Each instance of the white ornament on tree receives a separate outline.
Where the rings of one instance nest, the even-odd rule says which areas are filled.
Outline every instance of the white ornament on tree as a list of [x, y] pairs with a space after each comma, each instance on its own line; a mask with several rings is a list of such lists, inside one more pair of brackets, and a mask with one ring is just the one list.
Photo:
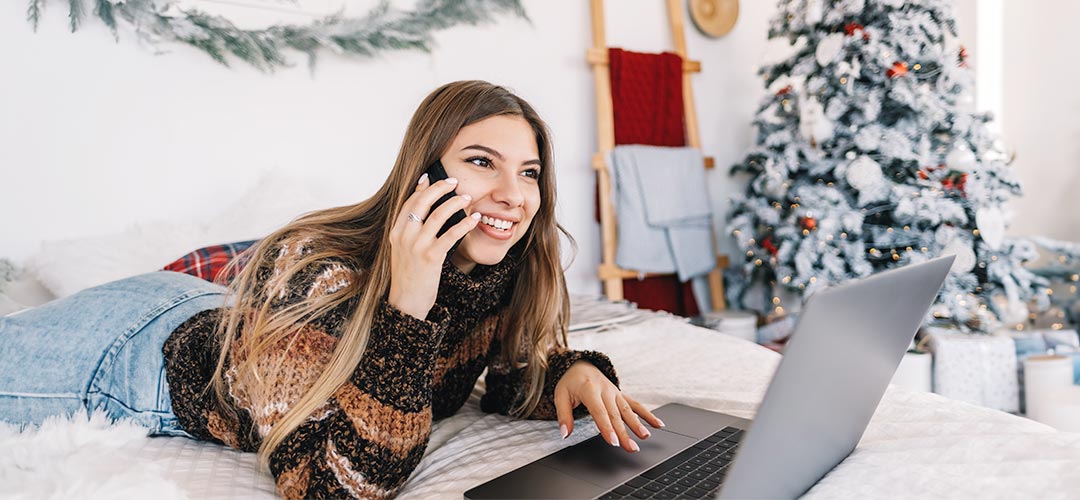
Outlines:
[[946, 165], [953, 169], [968, 172], [973, 170], [977, 164], [977, 159], [974, 153], [965, 145], [960, 144], [954, 147], [947, 155], [945, 159]]
[[868, 156], [864, 155], [856, 159], [848, 166], [846, 174], [846, 179], [852, 187], [861, 192], [868, 192], [877, 190], [884, 182], [884, 176], [880, 165]]
[[805, 17], [807, 26], [813, 26], [818, 24], [823, 20], [824, 10], [823, 0], [807, 0], [806, 7], [806, 15]]
[[846, 38], [844, 33], [833, 33], [820, 40], [816, 49], [815, 54], [818, 64], [823, 67], [827, 66], [833, 62], [841, 51]]
[[942, 252], [943, 255], [954, 254], [956, 257], [950, 270], [954, 273], [965, 274], [970, 272], [974, 269], [976, 262], [976, 255], [970, 243], [959, 237], [955, 237], [946, 245]]
[[976, 224], [978, 228], [980, 236], [992, 250], [998, 250], [1003, 243], [1005, 234], [1005, 218], [1001, 210], [995, 206], [985, 206], [978, 209], [976, 213]]
[[800, 135], [805, 139], [816, 145], [819, 145], [833, 137], [835, 125], [825, 114], [823, 106], [815, 97], [810, 97], [802, 102], [800, 106], [800, 121], [799, 125]]

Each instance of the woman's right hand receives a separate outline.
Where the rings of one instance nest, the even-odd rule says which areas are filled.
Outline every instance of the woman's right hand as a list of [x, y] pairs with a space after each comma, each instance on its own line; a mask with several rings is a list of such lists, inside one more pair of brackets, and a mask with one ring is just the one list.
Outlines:
[[[455, 212], [467, 208], [472, 199], [467, 195], [454, 196], [433, 211], [431, 207], [434, 202], [457, 187], [457, 179], [449, 178], [429, 185], [428, 175], [424, 174], [420, 179], [413, 194], [406, 200], [390, 232], [391, 259], [391, 282], [388, 301], [394, 307], [421, 320], [425, 319], [436, 299], [443, 264], [452, 246], [474, 228], [479, 221], [479, 212], [475, 213], [456, 224], [440, 237], [436, 237], [437, 232]], [[411, 218], [410, 214], [414, 215], [419, 221]]]

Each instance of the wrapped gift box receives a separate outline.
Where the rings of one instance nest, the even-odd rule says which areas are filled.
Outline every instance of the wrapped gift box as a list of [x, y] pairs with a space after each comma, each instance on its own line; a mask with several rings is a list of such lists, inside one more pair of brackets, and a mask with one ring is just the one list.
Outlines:
[[928, 348], [933, 354], [933, 380], [934, 392], [950, 398], [1012, 413], [1019, 412], [1019, 386], [1017, 376], [1017, 360], [1015, 343], [1011, 337], [999, 335], [981, 335], [965, 334], [942, 329], [931, 328], [923, 332], [928, 338]]

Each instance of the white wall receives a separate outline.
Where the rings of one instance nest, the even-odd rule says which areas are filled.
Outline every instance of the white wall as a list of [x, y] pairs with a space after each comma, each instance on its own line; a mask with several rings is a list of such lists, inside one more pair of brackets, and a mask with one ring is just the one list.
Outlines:
[[[583, 54], [591, 42], [587, 1], [524, 0], [532, 25], [508, 16], [492, 26], [454, 28], [436, 35], [437, 46], [431, 55], [415, 52], [385, 53], [372, 60], [352, 60], [324, 54], [313, 76], [299, 53], [291, 56], [297, 67], [265, 75], [238, 62], [226, 69], [192, 48], [163, 44], [168, 53], [157, 55], [124, 31], [118, 44], [101, 24], [91, 18], [76, 34], [69, 33], [64, 2], [51, 1], [36, 35], [25, 20], [26, 1], [0, 2], [0, 47], [4, 47], [0, 79], [0, 255], [21, 262], [43, 241], [117, 232], [137, 221], [211, 217], [249, 186], [260, 172], [274, 167], [325, 180], [329, 188], [351, 185], [356, 201], [371, 194], [389, 170], [410, 114], [423, 96], [439, 84], [458, 79], [484, 79], [509, 86], [531, 102], [553, 128], [558, 170], [561, 221], [578, 240], [580, 252], [568, 275], [572, 291], [599, 292], [594, 270], [600, 255], [598, 228], [592, 217], [594, 176], [588, 161], [596, 146], [593, 79]], [[1063, 210], [1063, 196], [1079, 179], [1070, 167], [1080, 154], [1064, 140], [1076, 127], [1076, 96], [1068, 95], [1068, 41], [1051, 39], [1071, 32], [1062, 25], [1023, 40], [1010, 36], [1010, 63], [1029, 55], [1034, 60], [1010, 80], [1007, 109], [1016, 128], [1007, 131], [1006, 143], [1021, 152], [1018, 161], [1040, 168], [1052, 162], [1054, 175], [1068, 175], [1068, 183], [1025, 172], [1027, 195], [1018, 216], [1031, 231], [1080, 240], [1080, 215]], [[763, 88], [755, 73], [765, 44], [768, 20], [775, 8], [772, 1], [743, 1], [735, 31], [720, 40], [702, 37], [687, 18], [687, 40], [691, 57], [703, 63], [693, 83], [704, 153], [717, 159], [709, 186], [717, 213], [725, 211], [727, 196], [739, 187], [725, 172], [753, 141], [749, 125]], [[607, 1], [609, 45], [644, 51], [672, 50], [664, 2], [657, 0]], [[960, 10], [961, 38], [967, 38], [964, 19], [973, 19], [972, 0], [962, 0]], [[1030, 9], [1046, 11], [1044, 23], [1064, 22], [1073, 16], [1054, 16], [1048, 1]], [[1011, 6], [1009, 15], [1031, 26], [1036, 16]], [[734, 246], [724, 237], [721, 248], [730, 253]]]
[[[598, 228], [592, 217], [594, 175], [588, 163], [597, 143], [592, 73], [583, 56], [591, 41], [588, 2], [525, 0], [532, 25], [509, 16], [492, 26], [454, 28], [437, 34], [437, 47], [431, 55], [415, 52], [386, 53], [372, 60], [351, 60], [324, 54], [313, 76], [305, 68], [302, 54], [292, 56], [298, 67], [265, 75], [238, 62], [228, 69], [185, 46], [165, 45], [169, 53], [158, 55], [124, 31], [118, 44], [101, 24], [91, 18], [73, 35], [68, 29], [64, 2], [51, 1], [36, 35], [25, 20], [25, 1], [0, 2], [0, 47], [5, 47], [0, 86], [0, 255], [20, 261], [35, 251], [40, 241], [119, 232], [135, 221], [211, 217], [253, 182], [258, 173], [270, 168], [299, 172], [339, 185], [352, 185], [357, 200], [371, 194], [389, 170], [411, 113], [424, 95], [440, 84], [457, 79], [483, 79], [510, 86], [531, 102], [553, 128], [558, 170], [561, 220], [577, 239], [580, 251], [568, 277], [573, 291], [600, 291], [594, 272], [600, 256]], [[725, 170], [750, 142], [749, 124], [760, 89], [754, 72], [764, 41], [771, 2], [745, 2], [735, 31], [724, 39], [704, 38], [687, 22], [689, 53], [704, 65], [694, 82], [704, 149], [722, 167], [709, 175], [718, 210], [731, 186]], [[608, 35], [611, 45], [645, 51], [672, 50], [664, 2], [653, 0], [608, 1]]]
[[1003, 139], [1008, 149], [1016, 154], [1014, 166], [1023, 184], [1024, 196], [1012, 205], [1016, 212], [1010, 232], [1023, 235], [1043, 235], [1065, 240], [1080, 241], [1080, 205], [1077, 201], [1080, 190], [1080, 97], [1074, 89], [1080, 77], [1080, 68], [1075, 63], [1077, 29], [1069, 20], [1080, 16], [1080, 2], [1024, 2], [1004, 1], [1004, 14], [1002, 67], [1003, 79]]

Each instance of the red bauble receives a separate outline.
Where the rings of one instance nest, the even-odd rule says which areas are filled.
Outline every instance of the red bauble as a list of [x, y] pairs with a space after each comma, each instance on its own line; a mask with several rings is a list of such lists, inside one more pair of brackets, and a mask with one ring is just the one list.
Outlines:
[[771, 255], [775, 257], [778, 252], [778, 248], [774, 244], [770, 235], [763, 240], [762, 245]]
[[812, 231], [817, 228], [817, 222], [815, 218], [808, 216], [800, 218], [800, 223], [803, 229]]
[[791, 85], [787, 85], [777, 91], [776, 95], [779, 96], [787, 94], [793, 90], [793, 88]]
[[845, 34], [848, 36], [854, 36], [858, 33], [861, 32], [864, 41], [869, 41], [869, 34], [865, 31], [865, 27], [860, 24], [852, 22], [847, 24], [844, 26]]
[[893, 63], [892, 67], [886, 72], [887, 77], [892, 78], [898, 78], [904, 76], [908, 71], [908, 66], [906, 62], [898, 61]]
[[961, 66], [966, 66], [966, 60], [968, 56], [968, 54], [965, 47], [961, 45], [959, 52], [959, 62]]

